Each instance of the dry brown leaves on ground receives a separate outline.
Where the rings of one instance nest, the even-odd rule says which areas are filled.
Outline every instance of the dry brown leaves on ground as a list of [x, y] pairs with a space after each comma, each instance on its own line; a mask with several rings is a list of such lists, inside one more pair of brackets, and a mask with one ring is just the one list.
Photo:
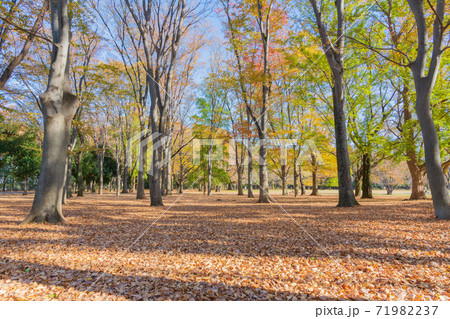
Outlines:
[[275, 197], [286, 212], [276, 204], [256, 204], [254, 199], [228, 194], [218, 194], [208, 197], [192, 192], [184, 195], [152, 226], [155, 221], [179, 196], [173, 195], [165, 198], [166, 207], [150, 208], [148, 201], [136, 201], [133, 194], [116, 197], [112, 194], [98, 195], [87, 194], [84, 198], [72, 198], [63, 209], [69, 222], [63, 225], [19, 225], [31, 207], [32, 195], [0, 195], [0, 300], [450, 300], [450, 275], [449, 222], [434, 219], [430, 201], [411, 202], [391, 197], [362, 201], [362, 206], [353, 208], [336, 208], [336, 198], [330, 196], [293, 198], [289, 197]]

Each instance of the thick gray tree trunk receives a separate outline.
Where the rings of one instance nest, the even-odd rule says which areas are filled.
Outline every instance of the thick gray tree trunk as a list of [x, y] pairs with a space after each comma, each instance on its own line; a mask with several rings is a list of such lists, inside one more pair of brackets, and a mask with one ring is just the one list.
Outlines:
[[54, 46], [52, 52], [52, 59], [47, 90], [40, 97], [44, 123], [44, 135], [41, 168], [33, 204], [30, 213], [22, 223], [41, 223], [45, 222], [56, 223], [65, 221], [62, 211], [62, 200], [65, 177], [67, 150], [72, 120], [78, 106], [78, 98], [70, 92], [70, 86], [68, 74], [69, 68], [70, 28], [67, 0], [51, 1], [51, 23]]
[[434, 12], [433, 42], [431, 58], [427, 58], [429, 49], [427, 24], [424, 9], [424, 0], [408, 0], [409, 6], [415, 17], [417, 28], [418, 43], [416, 60], [411, 64], [411, 68], [414, 79], [416, 94], [416, 105], [415, 107], [422, 133], [425, 152], [425, 163], [436, 217], [440, 219], [450, 219], [450, 200], [447, 188], [446, 188], [444, 175], [441, 163], [440, 149], [438, 137], [431, 111], [430, 102], [431, 96], [438, 74], [443, 48], [442, 44], [444, 35], [445, 0], [438, 0]]
[[424, 173], [422, 168], [419, 164], [417, 158], [414, 131], [410, 125], [410, 121], [412, 120], [412, 113], [410, 105], [410, 100], [408, 96], [409, 91], [409, 87], [405, 84], [401, 94], [402, 94], [403, 112], [404, 121], [402, 129], [402, 138], [406, 146], [406, 154], [407, 158], [406, 160], [411, 177], [412, 184], [411, 187], [411, 193], [410, 200], [417, 200], [426, 199], [426, 196], [424, 188]]

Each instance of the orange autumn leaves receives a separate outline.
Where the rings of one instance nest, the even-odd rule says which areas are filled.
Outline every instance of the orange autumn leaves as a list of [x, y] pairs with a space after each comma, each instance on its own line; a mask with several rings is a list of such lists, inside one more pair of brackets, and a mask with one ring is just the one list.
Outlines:
[[[448, 231], [449, 225], [431, 218], [431, 201], [406, 202], [400, 197], [382, 197], [372, 200], [362, 201], [362, 206], [350, 209], [335, 208], [335, 198], [331, 196], [291, 198], [274, 195], [276, 199], [295, 220], [297, 224], [275, 204], [262, 206], [249, 199], [231, 194], [215, 194], [207, 198], [196, 192], [187, 192], [153, 227], [148, 227], [164, 212], [164, 208], [149, 208], [146, 202], [136, 202], [132, 194], [117, 198], [111, 193], [71, 199], [67, 210], [68, 224], [55, 226], [43, 225], [32, 225], [21, 227], [17, 225], [31, 204], [31, 196], [25, 197], [17, 195], [0, 196], [0, 300], [448, 300], [450, 291]], [[176, 200], [177, 196], [168, 196], [168, 205]], [[132, 246], [136, 238], [143, 233], [142, 238]]]

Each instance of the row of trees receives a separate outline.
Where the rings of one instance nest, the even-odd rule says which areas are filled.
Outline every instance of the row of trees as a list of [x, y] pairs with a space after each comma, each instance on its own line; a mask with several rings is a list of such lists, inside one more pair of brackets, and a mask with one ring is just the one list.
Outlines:
[[[94, 153], [97, 158], [99, 192], [104, 189], [104, 158], [114, 158], [114, 182], [116, 191], [128, 192], [136, 176], [137, 199], [145, 198], [145, 184], [149, 184], [151, 206], [163, 205], [163, 197], [177, 187], [180, 192], [185, 185], [202, 185], [208, 195], [216, 184], [226, 184], [235, 177], [239, 196], [244, 194], [244, 184], [257, 185], [259, 190], [258, 202], [269, 203], [269, 173], [278, 176], [285, 193], [291, 176], [296, 194], [304, 194], [305, 171], [310, 171], [313, 193], [317, 192], [319, 175], [336, 177], [339, 190], [339, 206], [357, 206], [357, 196], [372, 198], [373, 170], [383, 171], [383, 163], [406, 161], [411, 176], [412, 190], [411, 199], [424, 199], [424, 177], [428, 176], [436, 217], [449, 219], [449, 198], [444, 174], [449, 166], [448, 69], [445, 60], [448, 4], [441, 0], [434, 3], [417, 0], [406, 1], [410, 10], [391, 0], [377, 1], [373, 3], [304, 1], [300, 4], [287, 0], [219, 0], [215, 3], [190, 2], [185, 0], [107, 1], [70, 2], [62, 0], [46, 2], [41, 6], [30, 1], [2, 2], [1, 52], [4, 69], [9, 71], [9, 82], [3, 84], [2, 105], [23, 115], [21, 121], [31, 128], [43, 124], [41, 167], [33, 207], [25, 222], [58, 222], [64, 220], [61, 206], [72, 193], [74, 172], [78, 195], [82, 195], [87, 180], [83, 173], [84, 158]], [[210, 50], [208, 68], [200, 67], [209, 39], [202, 24], [212, 15], [216, 16], [224, 32], [223, 48]], [[213, 159], [219, 149], [233, 159], [234, 165]], [[17, 55], [17, 39], [21, 39], [27, 49]], [[199, 149], [194, 145], [199, 138], [207, 142]], [[195, 151], [200, 151], [202, 160], [195, 163]], [[249, 197], [254, 197], [252, 187], [247, 187]], [[46, 62], [46, 53], [51, 55], [50, 67]], [[225, 141], [224, 145], [214, 144], [217, 138]], [[273, 140], [285, 141], [283, 145], [274, 145]], [[45, 15], [50, 6], [50, 21]], [[36, 103], [42, 115], [36, 113]]]

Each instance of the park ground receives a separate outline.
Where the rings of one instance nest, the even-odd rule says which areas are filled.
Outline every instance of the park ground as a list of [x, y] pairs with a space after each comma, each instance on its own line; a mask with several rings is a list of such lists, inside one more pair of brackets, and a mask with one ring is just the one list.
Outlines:
[[165, 207], [150, 208], [148, 200], [137, 201], [134, 194], [116, 196], [110, 192], [103, 195], [89, 194], [82, 198], [73, 198], [63, 207], [68, 223], [60, 225], [18, 225], [31, 208], [33, 195], [0, 194], [0, 300], [450, 300], [450, 222], [434, 219], [431, 201], [405, 201], [406, 195], [383, 196], [379, 193], [372, 200], [360, 200], [361, 206], [353, 208], [336, 208], [336, 194], [325, 192], [319, 197], [304, 196], [297, 198], [275, 195], [276, 204], [255, 204], [256, 200], [226, 192], [214, 193], [209, 198], [197, 192], [187, 192], [183, 196], [173, 195], [165, 197]]

